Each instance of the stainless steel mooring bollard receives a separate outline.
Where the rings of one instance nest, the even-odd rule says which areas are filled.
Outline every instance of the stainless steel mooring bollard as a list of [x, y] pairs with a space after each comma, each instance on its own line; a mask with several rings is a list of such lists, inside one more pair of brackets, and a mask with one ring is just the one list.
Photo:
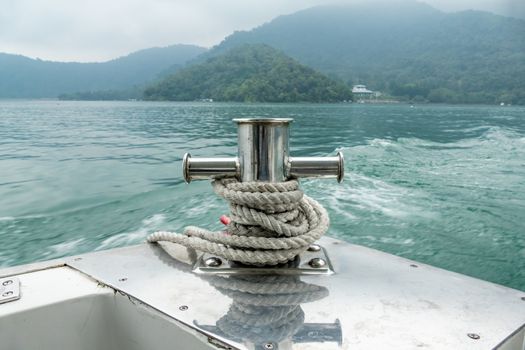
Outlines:
[[281, 182], [291, 179], [311, 177], [337, 178], [338, 182], [342, 182], [344, 175], [344, 161], [343, 154], [339, 151], [335, 157], [291, 157], [289, 150], [289, 127], [293, 119], [287, 118], [262, 119], [257, 118], [246, 119], [233, 119], [238, 125], [238, 156], [229, 158], [192, 158], [190, 154], [186, 153], [183, 158], [183, 173], [184, 179], [188, 184], [193, 180], [208, 179], [217, 176], [234, 176], [242, 182], [254, 181], [271, 182]]

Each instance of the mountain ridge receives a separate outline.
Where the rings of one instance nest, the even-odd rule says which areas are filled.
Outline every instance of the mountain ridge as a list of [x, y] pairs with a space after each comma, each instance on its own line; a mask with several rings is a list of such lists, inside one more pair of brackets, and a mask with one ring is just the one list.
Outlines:
[[158, 83], [147, 88], [144, 93], [144, 97], [149, 100], [165, 100], [182, 101], [205, 100], [247, 102], [338, 102], [351, 99], [350, 89], [341, 83], [330, 79], [310, 68], [303, 65], [270, 46], [261, 44], [252, 45], [246, 44], [231, 49], [219, 55], [211, 57], [202, 63], [195, 64], [182, 69]]
[[6, 98], [42, 98], [57, 97], [60, 93], [91, 90], [127, 89], [144, 84], [155, 79], [164, 71], [176, 69], [207, 50], [198, 46], [177, 44], [165, 47], [158, 47], [140, 50], [120, 57], [103, 62], [94, 62], [88, 63], [47, 61], [39, 59], [34, 59], [21, 55], [0, 53], [0, 97]]
[[249, 43], [262, 43], [276, 48], [302, 63], [330, 76], [342, 79], [350, 85], [363, 83], [374, 89], [407, 99], [436, 102], [499, 103], [499, 101], [525, 104], [525, 86], [521, 77], [525, 77], [525, 34], [525, 20], [502, 16], [482, 11], [463, 11], [452, 13], [445, 13], [425, 4], [410, 1], [388, 2], [378, 11], [377, 4], [323, 5], [281, 16], [251, 30], [234, 32], [203, 56], [212, 56], [237, 45]]
[[[102, 96], [125, 96], [132, 90], [134, 95], [147, 83], [177, 72], [183, 66], [199, 64], [228, 50], [246, 44], [263, 44], [276, 48], [297, 61], [347, 85], [362, 84], [402, 100], [422, 102], [475, 103], [501, 103], [525, 104], [525, 20], [472, 10], [449, 13], [443, 12], [423, 3], [407, 0], [378, 3], [323, 5], [280, 16], [250, 30], [234, 32], [210, 50], [189, 45], [194, 48], [191, 54], [171, 60], [170, 56], [159, 64], [154, 60], [141, 58], [144, 52], [155, 55], [155, 47], [101, 63], [60, 63], [49, 61], [38, 61], [39, 66], [46, 66], [50, 73], [41, 77], [33, 65], [35, 60], [20, 56], [24, 67], [15, 74], [3, 68], [6, 58], [0, 54], [0, 97], [53, 97], [65, 93], [71, 96]], [[88, 74], [78, 72], [78, 67], [97, 67]], [[68, 83], [55, 77], [65, 75], [75, 78]], [[126, 61], [134, 61], [130, 68]]]

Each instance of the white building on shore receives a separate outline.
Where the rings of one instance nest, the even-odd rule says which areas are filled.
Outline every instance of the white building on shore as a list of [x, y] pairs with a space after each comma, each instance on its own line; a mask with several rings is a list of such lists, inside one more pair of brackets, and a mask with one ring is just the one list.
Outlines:
[[377, 97], [381, 94], [379, 92], [375, 92], [371, 90], [367, 89], [368, 88], [364, 85], [354, 85], [352, 89], [352, 93], [354, 97], [354, 100], [369, 100], [375, 97]]

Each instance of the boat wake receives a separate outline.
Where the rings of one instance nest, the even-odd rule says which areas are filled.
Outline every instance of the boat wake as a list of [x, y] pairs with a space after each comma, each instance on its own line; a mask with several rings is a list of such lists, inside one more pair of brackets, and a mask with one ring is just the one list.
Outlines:
[[[514, 129], [488, 126], [476, 137], [469, 137], [453, 142], [443, 143], [415, 138], [383, 139], [373, 139], [362, 145], [339, 148], [335, 151], [344, 151], [346, 159], [346, 178], [342, 185], [316, 180], [305, 182], [306, 192], [326, 206], [331, 214], [331, 234], [352, 242], [368, 246], [461, 272], [490, 278], [500, 283], [511, 285], [516, 276], [505, 271], [525, 271], [525, 239], [522, 234], [525, 230], [525, 137]], [[488, 267], [497, 260], [500, 268]], [[469, 266], [468, 270], [462, 272], [462, 266]], [[494, 271], [493, 275], [487, 277], [487, 271]], [[525, 276], [518, 276], [522, 281]]]
[[98, 247], [94, 250], [103, 250], [127, 245], [144, 241], [148, 234], [158, 230], [162, 229], [165, 224], [166, 220], [166, 216], [163, 214], [156, 214], [152, 216], [143, 220], [142, 221], [142, 225], [137, 230], [130, 232], [126, 232], [114, 235], [102, 241]]

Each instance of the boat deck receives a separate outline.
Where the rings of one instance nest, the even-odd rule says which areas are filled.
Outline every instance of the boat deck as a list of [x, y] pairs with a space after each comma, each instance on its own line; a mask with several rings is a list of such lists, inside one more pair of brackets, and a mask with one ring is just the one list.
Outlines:
[[[97, 252], [31, 266], [36, 271], [65, 265], [128, 297], [130, 301], [143, 303], [165, 317], [174, 319], [200, 335], [212, 347], [232, 349], [440, 349], [523, 349], [525, 318], [525, 293], [477, 279], [440, 269], [374, 250], [325, 237], [319, 242], [327, 251], [335, 272], [329, 275], [273, 276], [245, 275], [204, 275], [193, 273], [191, 264], [175, 260], [159, 246], [145, 244], [106, 251]], [[16, 269], [0, 270], [0, 276], [20, 274]], [[24, 275], [19, 275], [22, 286], [22, 299], [11, 304], [24, 303]]]

